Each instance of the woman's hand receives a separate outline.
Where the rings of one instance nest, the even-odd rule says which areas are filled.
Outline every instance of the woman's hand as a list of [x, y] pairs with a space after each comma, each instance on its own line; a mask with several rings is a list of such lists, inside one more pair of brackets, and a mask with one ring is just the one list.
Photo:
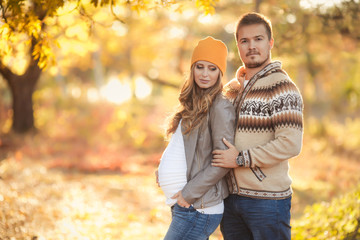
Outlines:
[[177, 199], [177, 204], [182, 207], [189, 208], [190, 206], [190, 204], [186, 202], [186, 201], [183, 197], [181, 191], [180, 191], [177, 193], [172, 197], [170, 198], [175, 199]]

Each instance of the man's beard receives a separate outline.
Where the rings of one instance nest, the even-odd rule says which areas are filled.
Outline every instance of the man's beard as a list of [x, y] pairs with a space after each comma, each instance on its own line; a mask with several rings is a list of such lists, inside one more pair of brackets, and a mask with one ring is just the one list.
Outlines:
[[257, 68], [263, 66], [269, 59], [270, 55], [268, 55], [266, 59], [264, 61], [260, 62], [244, 63], [246, 68]]

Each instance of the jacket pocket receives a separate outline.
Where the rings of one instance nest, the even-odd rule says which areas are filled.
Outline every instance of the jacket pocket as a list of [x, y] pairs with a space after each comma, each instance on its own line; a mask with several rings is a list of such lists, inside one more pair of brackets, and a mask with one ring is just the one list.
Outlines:
[[266, 176], [263, 172], [259, 167], [255, 166], [254, 168], [250, 167], [250, 168], [259, 181], [262, 182], [266, 177]]
[[218, 186], [219, 182], [215, 184], [215, 197], [218, 197], [219, 195]]

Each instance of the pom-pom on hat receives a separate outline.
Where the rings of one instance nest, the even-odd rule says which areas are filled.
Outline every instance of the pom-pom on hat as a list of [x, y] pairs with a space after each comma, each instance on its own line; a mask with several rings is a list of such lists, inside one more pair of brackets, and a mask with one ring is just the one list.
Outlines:
[[226, 72], [227, 56], [227, 48], [225, 44], [220, 40], [215, 39], [209, 36], [199, 41], [193, 52], [191, 62], [191, 66], [196, 62], [201, 60], [210, 62], [216, 65], [221, 71], [224, 76]]

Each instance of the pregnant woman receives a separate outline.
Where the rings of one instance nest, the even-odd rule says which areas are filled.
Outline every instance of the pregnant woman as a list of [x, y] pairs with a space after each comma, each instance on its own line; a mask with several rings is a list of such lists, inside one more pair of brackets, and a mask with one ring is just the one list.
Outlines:
[[223, 41], [208, 37], [199, 41], [192, 54], [190, 75], [182, 87], [179, 98], [179, 107], [169, 121], [167, 133], [171, 138], [169, 143], [162, 156], [158, 170], [158, 182], [166, 197], [166, 204], [171, 205], [172, 221], [165, 237], [166, 240], [195, 240], [206, 239], [215, 231], [221, 220], [224, 208], [223, 199], [228, 196], [228, 189], [224, 177], [229, 170], [224, 168], [211, 166], [212, 151], [216, 149], [227, 149], [222, 140], [224, 137], [233, 144], [235, 127], [235, 111], [232, 105], [222, 94], [222, 77], [226, 71], [227, 48]]

